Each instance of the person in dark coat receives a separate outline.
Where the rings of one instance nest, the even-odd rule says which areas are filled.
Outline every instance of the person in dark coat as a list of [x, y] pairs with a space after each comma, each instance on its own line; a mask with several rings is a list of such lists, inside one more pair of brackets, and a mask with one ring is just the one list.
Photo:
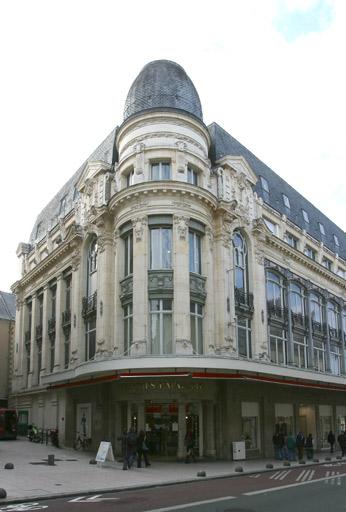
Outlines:
[[130, 429], [126, 436], [126, 456], [125, 458], [128, 469], [130, 469], [135, 461], [137, 445], [137, 437], [135, 432], [133, 428], [130, 428]]
[[335, 436], [333, 432], [331, 430], [328, 435], [327, 440], [330, 445], [330, 453], [332, 453], [334, 452]]
[[141, 430], [137, 438], [137, 442], [136, 446], [137, 450], [137, 467], [141, 469], [141, 465], [142, 457], [143, 456], [145, 467], [147, 467], [151, 465], [149, 462], [148, 457], [148, 451], [149, 451], [148, 447], [146, 443], [146, 433], [142, 430]]
[[313, 440], [311, 432], [306, 439], [305, 443], [305, 447], [307, 456], [307, 459], [312, 459], [313, 457]]
[[192, 430], [188, 430], [185, 436], [186, 455], [185, 462], [185, 463], [189, 463], [191, 459], [194, 463], [195, 462], [194, 445], [194, 438]]
[[344, 456], [346, 452], [346, 436], [345, 432], [341, 432], [339, 436], [338, 437], [338, 441], [341, 451], [341, 455]]
[[296, 437], [296, 445], [298, 453], [298, 460], [302, 460], [304, 456], [305, 438], [303, 433], [299, 431]]

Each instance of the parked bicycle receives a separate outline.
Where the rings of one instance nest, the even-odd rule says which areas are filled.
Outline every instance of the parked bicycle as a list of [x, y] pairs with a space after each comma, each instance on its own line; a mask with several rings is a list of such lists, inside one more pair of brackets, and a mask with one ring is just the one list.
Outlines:
[[76, 450], [84, 449], [82, 450], [84, 450], [88, 448], [91, 444], [91, 439], [86, 436], [86, 434], [81, 435], [80, 432], [77, 432], [77, 435], [75, 440], [73, 444], [73, 448]]

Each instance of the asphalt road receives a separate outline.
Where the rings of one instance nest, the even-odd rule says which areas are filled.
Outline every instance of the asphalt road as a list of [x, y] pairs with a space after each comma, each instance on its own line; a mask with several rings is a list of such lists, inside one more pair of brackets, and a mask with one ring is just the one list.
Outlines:
[[284, 468], [263, 473], [211, 480], [201, 480], [192, 483], [164, 486], [127, 491], [80, 496], [6, 505], [0, 503], [0, 512], [21, 512], [33, 510], [47, 510], [47, 512], [146, 512], [153, 511], [167, 512], [176, 510], [190, 512], [326, 512], [330, 509], [334, 512], [346, 512], [346, 462], [341, 462], [309, 467]]

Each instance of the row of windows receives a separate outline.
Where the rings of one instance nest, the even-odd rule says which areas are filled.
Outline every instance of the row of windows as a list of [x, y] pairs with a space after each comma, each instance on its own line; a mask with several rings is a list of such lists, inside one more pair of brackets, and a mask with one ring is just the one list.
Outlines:
[[[163, 161], [150, 164], [150, 180], [154, 181], [167, 180], [171, 180], [171, 166], [170, 162]], [[199, 181], [199, 172], [195, 169], [188, 165], [187, 170], [187, 183], [189, 183], [197, 186]], [[126, 176], [126, 183], [127, 187], [134, 185], [134, 178], [135, 176], [133, 168]]]
[[[299, 239], [289, 232], [287, 230], [284, 235], [284, 241], [293, 248], [299, 250]], [[304, 254], [310, 258], [315, 261], [317, 260], [317, 253], [315, 249], [306, 244], [303, 250]], [[266, 218], [264, 218], [265, 223], [272, 233], [278, 236], [278, 225]], [[321, 263], [324, 267], [333, 272], [333, 262], [328, 257], [323, 256]], [[339, 266], [336, 273], [341, 277], [346, 278], [346, 271]]]
[[[267, 179], [260, 175], [260, 179], [263, 195], [266, 202], [269, 202], [269, 185]], [[290, 200], [286, 194], [282, 193], [282, 198], [284, 207], [289, 211], [291, 209]], [[302, 217], [305, 224], [310, 224], [310, 219], [307, 211], [301, 208]], [[326, 235], [324, 224], [322, 222], [318, 222], [318, 227], [321, 235], [324, 236]], [[333, 234], [333, 238], [335, 246], [337, 251], [340, 245], [338, 236], [335, 234]]]

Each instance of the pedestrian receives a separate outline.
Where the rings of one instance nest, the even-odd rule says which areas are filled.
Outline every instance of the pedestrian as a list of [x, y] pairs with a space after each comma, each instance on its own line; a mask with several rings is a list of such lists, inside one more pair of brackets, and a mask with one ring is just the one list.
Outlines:
[[337, 441], [338, 439], [338, 441], [341, 451], [342, 458], [345, 455], [346, 451], [346, 435], [344, 431], [342, 431], [339, 435]]
[[334, 452], [335, 436], [333, 432], [331, 431], [330, 430], [327, 439], [327, 440], [330, 445], [330, 453], [332, 453]]
[[274, 453], [275, 459], [280, 460], [281, 458], [281, 442], [279, 432], [275, 432], [272, 439], [274, 449]]
[[149, 462], [148, 457], [148, 453], [149, 449], [146, 442], [146, 433], [142, 430], [141, 429], [137, 438], [137, 442], [136, 446], [137, 450], [137, 467], [141, 469], [141, 465], [142, 457], [143, 456], [145, 467], [147, 467], [151, 465]]
[[194, 436], [192, 430], [188, 430], [185, 436], [186, 455], [185, 462], [185, 463], [189, 463], [192, 458], [193, 463], [194, 461], [195, 463], [194, 444]]
[[129, 470], [132, 466], [134, 462], [136, 457], [137, 441], [137, 437], [135, 432], [132, 426], [126, 436], [126, 456], [125, 458], [127, 467]]
[[298, 453], [298, 460], [302, 460], [304, 457], [304, 453], [305, 439], [304, 435], [301, 431], [297, 433], [296, 440], [296, 445]]
[[288, 458], [289, 461], [295, 461], [296, 459], [296, 440], [294, 436], [291, 433], [287, 436], [286, 443]]
[[307, 438], [305, 442], [305, 450], [306, 448], [307, 459], [312, 459], [313, 457], [313, 441], [312, 434], [310, 433]]

